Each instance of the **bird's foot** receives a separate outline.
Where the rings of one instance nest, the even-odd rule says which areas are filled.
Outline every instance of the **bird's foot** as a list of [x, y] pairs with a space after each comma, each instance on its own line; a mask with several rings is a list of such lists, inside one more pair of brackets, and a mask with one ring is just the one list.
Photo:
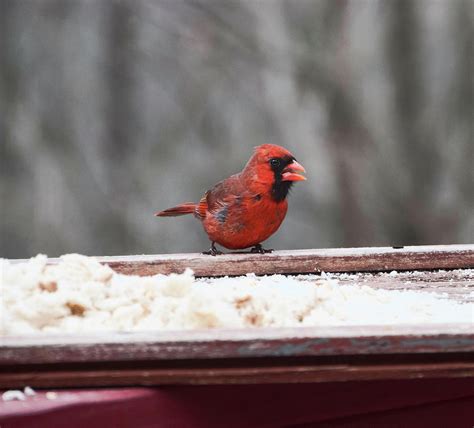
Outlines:
[[210, 250], [206, 251], [205, 251], [201, 254], [214, 256], [218, 255], [222, 255], [224, 253], [220, 251], [215, 247], [215, 244], [216, 243], [212, 242]]
[[265, 249], [260, 245], [262, 244], [258, 244], [251, 248], [250, 252], [253, 253], [258, 253], [262, 254], [269, 253], [273, 252], [273, 249]]

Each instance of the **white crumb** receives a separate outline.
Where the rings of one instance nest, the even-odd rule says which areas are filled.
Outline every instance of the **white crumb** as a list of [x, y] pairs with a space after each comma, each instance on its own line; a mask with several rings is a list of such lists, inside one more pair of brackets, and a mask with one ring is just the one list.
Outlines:
[[[129, 276], [118, 274], [90, 257], [73, 254], [62, 257], [57, 265], [47, 265], [47, 256], [39, 255], [24, 263], [13, 263], [0, 259], [0, 320], [0, 335], [15, 335], [45, 333], [82, 333], [102, 331], [172, 330], [206, 328], [278, 327], [347, 325], [386, 325], [406, 323], [468, 323], [474, 321], [474, 304], [452, 301], [439, 294], [407, 290], [387, 290], [368, 287], [354, 274], [291, 276], [276, 275], [259, 277], [253, 274], [234, 278], [195, 279], [190, 269], [179, 275], [157, 275], [150, 277]], [[345, 285], [338, 280], [352, 278], [356, 284]]]
[[33, 388], [32, 388], [28, 386], [26, 386], [23, 391], [26, 396], [35, 396], [36, 394], [36, 393]]
[[10, 401], [17, 400], [22, 401], [26, 400], [26, 397], [24, 393], [20, 390], [6, 390], [2, 395], [2, 401]]
[[46, 399], [50, 400], [54, 400], [58, 398], [58, 393], [51, 391], [47, 391], [45, 395]]

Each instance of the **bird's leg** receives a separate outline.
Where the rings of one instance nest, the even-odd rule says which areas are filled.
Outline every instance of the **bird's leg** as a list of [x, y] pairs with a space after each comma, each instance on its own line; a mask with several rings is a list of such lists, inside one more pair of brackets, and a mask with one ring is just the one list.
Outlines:
[[258, 253], [262, 254], [269, 253], [273, 252], [273, 249], [264, 249], [261, 244], [258, 244], [251, 248], [250, 252], [253, 253]]
[[209, 251], [205, 251], [202, 253], [206, 255], [210, 255], [214, 256], [223, 254], [222, 252], [218, 250], [215, 246], [215, 242], [212, 242], [211, 245], [211, 247]]

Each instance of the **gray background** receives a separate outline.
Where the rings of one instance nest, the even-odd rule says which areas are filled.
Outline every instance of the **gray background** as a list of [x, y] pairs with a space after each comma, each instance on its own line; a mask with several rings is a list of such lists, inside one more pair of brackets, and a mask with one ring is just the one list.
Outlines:
[[1, 257], [29, 257], [40, 252], [55, 256], [72, 251], [93, 255], [199, 251], [209, 247], [206, 235], [195, 218], [157, 219], [152, 213], [181, 202], [197, 200], [212, 184], [241, 169], [256, 145], [272, 142], [287, 147], [306, 168], [308, 181], [296, 185], [290, 196], [290, 209], [282, 228], [266, 245], [279, 249], [348, 246], [466, 243], [473, 241], [473, 38], [473, 0], [342, 1], [272, 0], [223, 1], [0, 0], [0, 17]]

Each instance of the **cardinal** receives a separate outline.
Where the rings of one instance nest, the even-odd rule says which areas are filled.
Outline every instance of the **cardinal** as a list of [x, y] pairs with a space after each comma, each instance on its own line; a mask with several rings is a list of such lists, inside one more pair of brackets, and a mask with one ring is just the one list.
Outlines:
[[251, 248], [251, 252], [264, 253], [273, 251], [262, 247], [261, 243], [277, 231], [286, 216], [288, 206], [287, 197], [290, 189], [295, 181], [307, 180], [302, 174], [306, 172], [304, 168], [289, 151], [282, 147], [270, 144], [265, 144], [257, 147], [242, 171], [218, 183], [211, 189], [207, 191], [198, 203], [187, 202], [154, 214], [161, 217], [179, 216], [191, 214], [201, 221], [206, 232], [211, 242], [211, 249], [204, 254], [216, 255], [222, 253], [216, 248], [215, 243], [232, 250]]

